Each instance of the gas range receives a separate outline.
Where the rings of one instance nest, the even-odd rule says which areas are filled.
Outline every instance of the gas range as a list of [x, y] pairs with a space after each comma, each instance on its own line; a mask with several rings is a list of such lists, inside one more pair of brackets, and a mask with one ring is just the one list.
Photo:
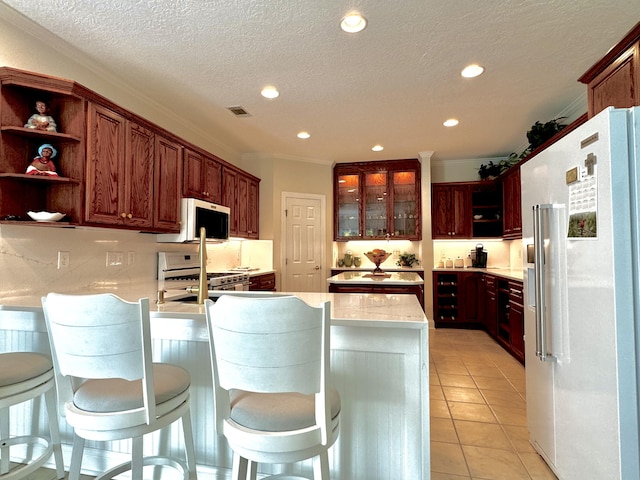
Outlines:
[[[165, 299], [169, 300], [186, 296], [190, 287], [198, 288], [199, 272], [199, 260], [197, 254], [188, 254], [176, 252], [158, 252], [158, 291], [165, 291]], [[249, 284], [249, 275], [246, 271], [240, 272], [207, 272], [208, 290], [248, 290]]]

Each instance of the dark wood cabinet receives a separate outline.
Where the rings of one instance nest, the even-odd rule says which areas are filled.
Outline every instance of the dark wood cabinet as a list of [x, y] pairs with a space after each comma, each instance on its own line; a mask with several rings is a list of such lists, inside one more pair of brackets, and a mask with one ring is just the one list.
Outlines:
[[[84, 172], [85, 168], [85, 90], [74, 82], [0, 66], [0, 223], [18, 221], [22, 224], [31, 223], [27, 211], [47, 211], [65, 213], [65, 218], [56, 225], [78, 224], [82, 217]], [[50, 143], [58, 152], [53, 160], [58, 176], [26, 175], [26, 169], [38, 152], [39, 146]], [[23, 127], [34, 112], [36, 101], [44, 101], [57, 126], [55, 132]]]
[[359, 285], [357, 284], [350, 285], [340, 284], [329, 284], [328, 293], [357, 293], [380, 294], [414, 294], [419, 301], [422, 308], [424, 309], [424, 289], [423, 285], [408, 285], [404, 286], [400, 285], [377, 285], [373, 286], [366, 284]]
[[452, 326], [456, 323], [461, 323], [460, 311], [461, 307], [459, 298], [461, 289], [459, 274], [456, 272], [433, 272], [433, 299], [434, 319], [436, 327], [447, 326]]
[[[180, 199], [184, 196], [232, 206], [232, 235], [248, 238], [259, 238], [259, 179], [192, 145], [75, 82], [0, 66], [0, 223], [19, 222], [24, 225], [37, 223], [28, 221], [27, 211], [63, 212], [66, 218], [50, 226], [82, 225], [123, 228], [161, 233], [178, 232], [180, 227]], [[42, 144], [51, 144], [58, 153], [53, 160], [58, 176], [28, 175], [26, 170]], [[45, 101], [57, 126], [57, 132], [24, 127], [35, 110], [36, 101]], [[222, 165], [231, 173], [223, 178]], [[224, 203], [222, 183], [224, 179], [226, 186]]]
[[523, 291], [522, 282], [510, 281], [499, 279], [497, 282], [497, 329], [496, 340], [517, 359], [524, 363], [524, 315], [522, 289]]
[[256, 275], [250, 277], [249, 291], [276, 291], [276, 278], [275, 273], [266, 273], [268, 274]]
[[462, 290], [460, 299], [463, 303], [462, 318], [464, 318], [466, 322], [476, 323], [480, 324], [482, 317], [480, 297], [481, 293], [481, 280], [483, 275], [480, 273], [472, 273], [467, 272], [459, 274], [459, 276]]
[[483, 324], [490, 335], [495, 338], [497, 335], [497, 313], [498, 309], [496, 287], [496, 277], [489, 275], [484, 275], [483, 278], [484, 281], [485, 295], [483, 303], [484, 308], [483, 311], [484, 316], [483, 319]]
[[221, 203], [221, 174], [222, 164], [216, 158], [191, 149], [185, 149], [183, 163], [183, 186], [182, 191], [184, 197], [191, 197], [215, 203]]
[[471, 184], [467, 183], [449, 183], [447, 184], [432, 184], [432, 235], [434, 239], [471, 238]]
[[180, 232], [180, 200], [182, 196], [182, 156], [183, 150], [180, 144], [156, 133], [155, 137], [154, 176], [154, 227], [169, 232]]
[[420, 164], [417, 159], [337, 164], [334, 168], [334, 240], [339, 241], [358, 239], [378, 239], [387, 238], [417, 240], [421, 240], [421, 203]]
[[259, 238], [259, 179], [258, 179], [238, 170], [224, 165], [221, 172], [222, 178], [222, 205], [228, 206], [231, 210], [230, 227], [230, 235], [239, 237], [253, 239]]
[[[109, 225], [130, 229], [156, 231], [175, 231], [179, 229], [178, 214], [179, 203], [178, 196], [180, 147], [164, 138], [157, 137], [153, 130], [101, 105], [90, 103], [89, 109], [87, 135], [88, 155], [86, 182], [86, 210], [83, 224]], [[160, 165], [161, 160], [167, 163]]]
[[509, 319], [511, 330], [510, 346], [512, 355], [524, 363], [524, 317], [523, 294], [523, 286], [522, 282], [509, 281]]
[[624, 108], [640, 105], [640, 22], [626, 34], [621, 41], [608, 51], [605, 55], [580, 77], [579, 81], [587, 85], [588, 91], [588, 113], [589, 119], [609, 106]]
[[488, 238], [501, 237], [503, 234], [503, 203], [501, 183], [497, 181], [476, 182], [471, 186], [472, 232], [472, 238]]
[[514, 167], [502, 178], [503, 194], [504, 224], [504, 230], [503, 237], [506, 239], [517, 239], [522, 238], [522, 221], [521, 198], [521, 179], [519, 167]]
[[432, 184], [432, 234], [434, 239], [496, 238], [502, 236], [503, 232], [501, 183], [493, 181], [485, 181], [481, 182], [461, 182]]

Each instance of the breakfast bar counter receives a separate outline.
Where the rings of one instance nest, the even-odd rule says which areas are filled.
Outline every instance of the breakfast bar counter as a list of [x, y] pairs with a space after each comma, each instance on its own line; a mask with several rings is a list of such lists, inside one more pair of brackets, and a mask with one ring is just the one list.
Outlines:
[[[370, 294], [294, 293], [311, 305], [331, 300], [331, 358], [332, 382], [342, 395], [341, 432], [329, 455], [332, 478], [356, 480], [411, 478], [427, 479], [430, 471], [429, 417], [428, 322], [414, 295]], [[230, 477], [232, 454], [224, 438], [214, 434], [213, 407], [209, 353], [203, 305], [170, 302], [151, 307], [154, 360], [178, 364], [187, 369], [192, 377], [192, 417], [196, 447], [196, 459], [200, 478], [222, 479]], [[39, 299], [18, 298], [0, 301], [0, 351], [30, 350], [48, 353], [48, 341]], [[115, 463], [131, 450], [127, 442], [87, 443], [88, 453], [83, 465], [89, 475], [109, 464]], [[162, 449], [181, 457], [184, 452], [178, 425], [172, 425], [170, 433], [157, 433], [146, 437], [145, 448]], [[285, 470], [280, 467], [260, 466], [260, 473], [311, 474], [312, 464], [307, 460]], [[12, 424], [23, 428], [33, 413], [28, 405], [12, 409]], [[61, 420], [65, 459], [69, 461], [72, 430]], [[134, 301], [137, 295], [120, 295]], [[24, 430], [17, 430], [11, 435], [24, 435]], [[40, 427], [44, 432], [46, 423], [41, 418]]]

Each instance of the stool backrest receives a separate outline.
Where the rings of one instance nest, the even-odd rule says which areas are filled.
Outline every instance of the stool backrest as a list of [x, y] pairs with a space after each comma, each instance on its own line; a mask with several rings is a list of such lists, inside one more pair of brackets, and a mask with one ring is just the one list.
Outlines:
[[330, 302], [325, 302], [316, 307], [307, 304], [295, 296], [280, 296], [257, 298], [223, 295], [214, 303], [209, 299], [205, 303], [210, 343], [215, 402], [216, 424], [218, 429], [229, 412], [228, 390], [237, 389], [262, 393], [277, 393], [294, 392], [316, 395], [316, 419], [324, 431], [328, 431], [330, 419], [329, 404], [327, 395], [330, 353]]
[[[112, 294], [73, 295], [49, 293], [42, 301], [57, 379], [61, 376], [70, 378], [73, 390], [85, 379], [98, 379], [119, 378], [131, 381], [140, 379], [143, 383], [143, 399], [148, 423], [155, 418], [155, 402], [153, 398], [153, 383], [149, 307], [149, 298], [143, 298], [136, 302], [128, 302]], [[66, 390], [58, 384], [58, 396]]]

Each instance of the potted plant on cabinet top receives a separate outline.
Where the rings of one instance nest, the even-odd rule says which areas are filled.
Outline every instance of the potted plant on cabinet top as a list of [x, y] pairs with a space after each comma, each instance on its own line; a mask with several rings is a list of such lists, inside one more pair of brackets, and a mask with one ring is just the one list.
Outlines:
[[399, 255], [399, 257], [396, 263], [397, 266], [406, 267], [412, 267], [414, 264], [419, 265], [419, 261], [415, 255], [415, 254], [405, 252], [405, 253]]
[[511, 153], [507, 159], [500, 160], [497, 164], [490, 161], [486, 164], [481, 164], [478, 171], [480, 180], [488, 180], [496, 178], [502, 173], [526, 157], [532, 152], [568, 125], [561, 122], [567, 117], [558, 117], [543, 124], [540, 122], [535, 122], [527, 133], [527, 138], [529, 142], [529, 146], [519, 155], [515, 152]]

